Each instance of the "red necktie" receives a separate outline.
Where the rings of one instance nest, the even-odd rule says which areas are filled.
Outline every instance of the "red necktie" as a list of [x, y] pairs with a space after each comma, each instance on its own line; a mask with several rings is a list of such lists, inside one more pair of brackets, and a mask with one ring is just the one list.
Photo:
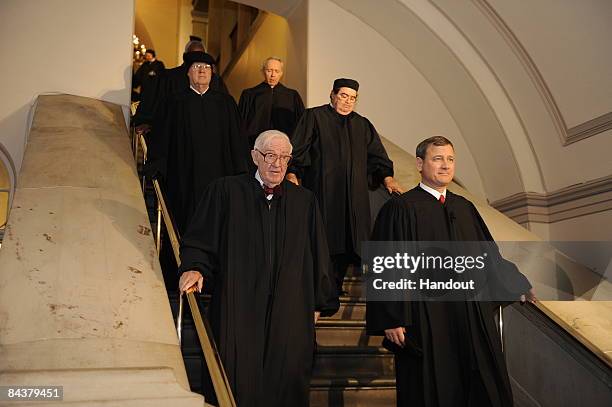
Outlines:
[[439, 200], [440, 203], [443, 204], [445, 203], [445, 197], [444, 195], [440, 195]]

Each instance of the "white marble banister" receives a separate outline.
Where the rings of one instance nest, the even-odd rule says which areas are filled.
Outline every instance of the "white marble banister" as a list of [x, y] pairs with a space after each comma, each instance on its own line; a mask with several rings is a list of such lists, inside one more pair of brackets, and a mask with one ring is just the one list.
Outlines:
[[[64, 400], [88, 406], [104, 402], [108, 405], [137, 406], [166, 405], [203, 406], [202, 396], [190, 392], [167, 296], [121, 110], [119, 106], [93, 99], [67, 95], [39, 96], [39, 98], [0, 255], [0, 385], [65, 384]], [[127, 391], [122, 382], [147, 389], [145, 398], [141, 390]]]

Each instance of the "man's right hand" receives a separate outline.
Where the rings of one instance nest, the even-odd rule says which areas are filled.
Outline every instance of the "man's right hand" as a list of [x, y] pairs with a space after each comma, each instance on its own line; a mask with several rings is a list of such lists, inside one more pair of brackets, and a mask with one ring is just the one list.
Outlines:
[[406, 329], [403, 327], [399, 327], [395, 328], [387, 329], [385, 331], [385, 335], [388, 340], [403, 348], [405, 345], [405, 335]]
[[296, 175], [292, 173], [287, 173], [285, 179], [286, 177], [286, 180], [291, 182], [295, 184], [295, 185], [299, 185], [299, 183]]
[[182, 273], [179, 282], [179, 289], [181, 294], [186, 291], [193, 287], [194, 291], [196, 288], [198, 292], [201, 292], [203, 287], [203, 277], [200, 272], [195, 270], [190, 270], [192, 271], [187, 271]]
[[149, 132], [151, 128], [151, 126], [147, 124], [142, 124], [140, 125], [135, 127], [135, 130], [136, 134], [140, 135], [145, 134]]

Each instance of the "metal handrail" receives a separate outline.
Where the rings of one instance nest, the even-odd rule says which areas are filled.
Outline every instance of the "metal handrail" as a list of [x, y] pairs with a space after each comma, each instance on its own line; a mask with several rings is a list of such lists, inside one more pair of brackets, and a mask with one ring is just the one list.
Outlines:
[[[195, 290], [192, 289], [185, 292], [191, 312], [204, 357], [217, 399], [220, 407], [236, 407], [236, 405], [227, 376], [224, 369], [220, 356], [213, 338], [212, 330], [208, 322], [201, 314], [195, 294]], [[161, 219], [164, 222], [170, 241], [173, 253], [177, 264], [180, 264], [180, 245], [179, 241], [180, 237], [175, 227], [165, 201], [159, 181], [153, 178], [153, 184], [157, 199], [158, 204], [157, 208], [158, 216], [156, 243], [158, 250], [161, 248]], [[183, 294], [179, 295], [179, 312], [177, 318], [177, 334], [180, 342], [181, 338], [183, 303]], [[147, 152], [145, 138], [141, 136], [138, 139], [137, 149], [139, 143], [144, 152]], [[134, 155], [137, 156], [137, 150]]]

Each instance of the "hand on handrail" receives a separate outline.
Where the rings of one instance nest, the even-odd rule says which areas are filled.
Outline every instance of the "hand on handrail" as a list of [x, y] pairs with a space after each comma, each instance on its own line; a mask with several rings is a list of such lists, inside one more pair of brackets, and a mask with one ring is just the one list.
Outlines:
[[151, 130], [151, 126], [147, 124], [142, 124], [140, 125], [135, 127], [135, 131], [137, 135], [142, 135], [146, 134]]
[[523, 304], [527, 302], [534, 304], [536, 304], [538, 300], [536, 296], [535, 292], [533, 288], [530, 288], [528, 292], [525, 294], [521, 295], [520, 300], [521, 304]]
[[192, 271], [187, 271], [182, 274], [179, 280], [179, 289], [181, 293], [186, 292], [188, 293], [196, 291], [201, 292], [203, 287], [203, 283], [204, 279], [200, 272], [196, 270], [190, 270]]

